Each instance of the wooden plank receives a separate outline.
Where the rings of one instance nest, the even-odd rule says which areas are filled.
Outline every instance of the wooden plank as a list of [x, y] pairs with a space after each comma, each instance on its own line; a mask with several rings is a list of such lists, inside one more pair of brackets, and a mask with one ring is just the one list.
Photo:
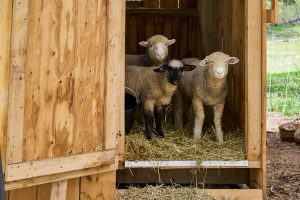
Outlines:
[[2, 160], [2, 168], [5, 172], [6, 150], [7, 134], [8, 112], [8, 87], [9, 77], [10, 55], [10, 45], [11, 31], [12, 9], [12, 0], [0, 0], [0, 57], [0, 64], [1, 68], [0, 73], [0, 92], [1, 90], [0, 97], [0, 148]]
[[132, 15], [128, 17], [128, 25], [130, 28], [128, 30], [128, 44], [127, 42], [128, 48], [128, 53], [131, 54], [138, 54], [137, 50], [138, 48], [139, 43], [138, 38], [138, 33], [139, 31], [137, 25], [137, 20], [138, 16], [134, 15]]
[[222, 197], [233, 198], [236, 200], [262, 200], [263, 198], [262, 194], [262, 190], [258, 189], [247, 189], [249, 190], [243, 189], [207, 189], [203, 191], [210, 195], [218, 197]]
[[161, 10], [163, 8], [179, 8], [179, 1], [169, 0], [160, 0], [160, 6]]
[[177, 41], [179, 44], [179, 59], [187, 58], [188, 57], [187, 53], [188, 47], [188, 39], [189, 41], [188, 34], [188, 18], [180, 18], [180, 27], [181, 27], [179, 31], [179, 41]]
[[245, 1], [233, 0], [232, 15], [232, 52], [231, 56], [235, 56], [235, 57], [239, 58], [240, 62], [232, 67], [233, 77], [233, 96], [232, 94], [233, 107], [229, 108], [234, 111], [230, 115], [237, 121], [238, 121], [237, 125], [243, 130], [245, 129], [245, 112], [244, 108], [245, 108], [244, 104], [245, 88], [245, 46], [246, 36], [245, 29], [246, 31], [245, 20]]
[[[173, 28], [173, 17], [168, 15], [162, 18], [163, 24], [162, 30], [162, 34], [168, 38], [168, 39], [172, 39], [174, 38], [173, 33], [174, 35]], [[178, 1], [168, 0], [162, 0], [164, 1], [160, 1], [160, 5], [161, 9], [165, 8], [169, 8], [174, 9], [174, 8], [178, 10], [179, 5], [177, 4], [179, 3]], [[173, 57], [172, 53], [173, 51], [174, 44], [170, 46], [169, 47], [169, 53], [168, 58], [175, 58], [179, 59], [177, 57]], [[178, 42], [179, 37], [176, 42], [174, 43], [178, 43]], [[178, 29], [174, 31], [178, 32]]]
[[[120, 68], [119, 69], [119, 82], [120, 86], [119, 101], [119, 106], [120, 104], [119, 111], [119, 129], [120, 131], [118, 137], [118, 143], [117, 150], [118, 158], [116, 158], [117, 162], [120, 161], [124, 161], [125, 159], [125, 117], [124, 119], [125, 113], [125, 94], [124, 89], [122, 92], [122, 88], [125, 88], [125, 68], [124, 66]], [[121, 9], [121, 16], [123, 16], [121, 23], [120, 30], [121, 35], [119, 36], [120, 38], [120, 44], [121, 44], [119, 57], [121, 61], [123, 60], [124, 62], [125, 58], [125, 27], [126, 25], [124, 17], [126, 12], [125, 8], [124, 10], [124, 6], [122, 3], [123, 9]], [[145, 32], [143, 33], [145, 37]], [[145, 27], [144, 26], [144, 31], [145, 31]]]
[[52, 183], [48, 183], [50, 184], [42, 184], [37, 186], [37, 200], [41, 200], [48, 199], [46, 200], [50, 199], [51, 193], [51, 191]]
[[153, 168], [151, 167], [158, 168], [156, 167], [167, 169], [189, 168], [260, 168], [262, 164], [258, 161], [253, 161], [249, 162], [244, 160], [245, 161], [204, 161], [200, 163], [196, 161], [125, 161], [125, 167], [130, 168]]
[[105, 149], [112, 149], [116, 148], [117, 137], [121, 132], [121, 128], [119, 122], [119, 114], [120, 110], [124, 109], [124, 102], [122, 105], [120, 98], [124, 98], [125, 79], [123, 78], [124, 74], [120, 73], [125, 69], [124, 63], [125, 57], [124, 59], [125, 53], [123, 48], [125, 32], [124, 32], [125, 6], [125, 2], [122, 0], [108, 0], [108, 15], [107, 24], [108, 22], [107, 45], [106, 70], [105, 72], [106, 76], [105, 107], [104, 110], [105, 116]]
[[169, 169], [157, 168], [151, 167], [153, 168], [126, 168], [117, 170], [117, 183], [120, 184], [159, 184], [180, 184], [195, 185], [204, 183], [211, 184], [248, 184], [250, 177], [249, 173], [249, 169], [245, 168], [241, 168], [225, 169], [221, 168], [217, 169], [204, 168], [190, 169]]
[[67, 193], [67, 200], [79, 200], [80, 196], [80, 178], [75, 178], [77, 179], [72, 179], [68, 180]]
[[267, 143], [266, 128], [267, 124], [266, 123], [266, 112], [267, 114], [266, 105], [267, 98], [266, 95], [266, 83], [267, 77], [266, 79], [267, 73], [267, 40], [266, 19], [266, 9], [265, 11], [266, 4], [266, 0], [262, 0], [264, 1], [261, 1], [261, 25], [262, 29], [261, 36], [262, 40], [261, 45], [262, 56], [261, 63], [261, 122], [262, 120], [261, 127], [261, 155], [262, 153], [261, 160], [261, 165], [260, 176], [256, 178], [259, 179], [262, 190], [263, 196], [265, 200], [267, 199], [266, 183], [267, 183], [266, 179], [267, 167], [266, 169], [267, 161], [267, 150], [266, 141]]
[[140, 46], [138, 43], [138, 42], [147, 40], [146, 35], [146, 17], [141, 16], [137, 16], [136, 21], [137, 19], [136, 26], [138, 31], [137, 32], [137, 43], [135, 44], [137, 47], [137, 54], [144, 54], [145, 52], [145, 47]]
[[11, 46], [11, 56], [9, 88], [8, 122], [7, 133], [7, 164], [16, 163], [22, 161], [23, 149], [23, 142], [24, 120], [24, 107], [25, 85], [25, 81], [24, 77], [25, 73], [26, 58], [27, 42], [28, 16], [28, 0], [14, 0], [13, 5], [13, 14]]
[[279, 4], [278, 0], [272, 0], [271, 3], [271, 9], [267, 10], [266, 15], [266, 22], [269, 23], [275, 24], [278, 23], [278, 10], [279, 12], [278, 5]]
[[144, 2], [146, 8], [159, 8], [159, 0], [144, 0], [145, 4]]
[[66, 180], [58, 182], [56, 182], [52, 183], [51, 193], [50, 200], [66, 200], [67, 194], [67, 185], [68, 181]]
[[115, 199], [116, 193], [116, 173], [115, 171], [103, 174], [99, 174], [91, 176], [83, 177], [81, 178], [81, 182], [80, 199], [83, 200], [88, 200], [109, 199]]
[[261, 146], [262, 142], [261, 133], [261, 124], [262, 120], [261, 116], [261, 112], [262, 98], [261, 100], [262, 88], [261, 72], [262, 64], [262, 40], [261, 35], [262, 31], [261, 18], [262, 20], [261, 4], [259, 0], [253, 1], [248, 1], [246, 5], [246, 28], [247, 26], [246, 41], [245, 74], [247, 78], [245, 95], [246, 101], [246, 113], [245, 111], [247, 122], [246, 121], [247, 149], [247, 156], [249, 161], [255, 161], [261, 159]]
[[24, 200], [22, 199], [31, 200], [36, 200], [37, 198], [37, 186], [32, 186], [34, 187], [29, 187], [15, 190], [9, 191], [9, 200]]
[[168, 16], [172, 16], [189, 17], [195, 17], [195, 19], [198, 15], [198, 11], [195, 9], [186, 9], [168, 8], [139, 8], [137, 9], [133, 8], [131, 9], [126, 9], [127, 15], [131, 15], [148, 16], [164, 16], [164, 17]]
[[[258, 189], [249, 189], [245, 190], [241, 189], [199, 189], [199, 191], [206, 193], [209, 195], [216, 197], [225, 198], [232, 198], [236, 200], [263, 200], [262, 191]], [[127, 194], [128, 190], [118, 190], [117, 193], [117, 199]]]
[[42, 176], [53, 174], [61, 173], [78, 170], [96, 167], [111, 164], [115, 162], [115, 150], [107, 150], [109, 151], [104, 151], [88, 153], [63, 157], [54, 158], [35, 161], [30, 161], [9, 165], [7, 165], [7, 171], [5, 179], [7, 181], [12, 181]]
[[50, 175], [38, 177], [35, 178], [22, 180], [9, 182], [5, 183], [5, 190], [11, 190], [21, 188], [28, 187], [40, 184], [44, 184], [52, 182], [75, 178], [85, 176], [96, 174], [103, 173], [111, 171], [115, 171], [117, 166], [117, 162], [112, 164], [98, 167], [81, 170], [74, 171], [70, 171], [63, 173]]

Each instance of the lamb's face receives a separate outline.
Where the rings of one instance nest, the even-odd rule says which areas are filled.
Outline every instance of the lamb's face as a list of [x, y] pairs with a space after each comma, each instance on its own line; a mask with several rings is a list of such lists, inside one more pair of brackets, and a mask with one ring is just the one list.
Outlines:
[[228, 73], [228, 66], [229, 64], [233, 65], [239, 62], [239, 60], [238, 59], [234, 57], [230, 57], [230, 56], [225, 54], [221, 52], [215, 52], [206, 57], [205, 59], [200, 62], [200, 66], [208, 66], [209, 68], [210, 77], [218, 79], [222, 79], [226, 77]]
[[175, 39], [169, 40], [165, 37], [161, 35], [156, 35], [146, 40], [148, 41], [143, 41], [138, 44], [147, 48], [147, 53], [152, 62], [156, 64], [163, 63], [165, 63], [164, 62], [168, 56], [168, 46], [172, 44], [176, 41]]
[[159, 68], [158, 68], [153, 71], [161, 73], [164, 72], [169, 83], [173, 84], [174, 85], [178, 85], [182, 79], [182, 78], [184, 71], [191, 71], [195, 69], [197, 67], [194, 65], [186, 65], [181, 62], [182, 61], [176, 60], [171, 60]]

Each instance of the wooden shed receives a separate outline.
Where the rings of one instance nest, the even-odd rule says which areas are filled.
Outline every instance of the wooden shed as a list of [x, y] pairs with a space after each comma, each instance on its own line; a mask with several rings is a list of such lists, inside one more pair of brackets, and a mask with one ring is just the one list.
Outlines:
[[247, 192], [232, 192], [242, 199], [248, 195], [249, 199], [265, 198], [266, 148], [265, 118], [266, 34], [266, 19], [276, 20], [276, 1], [273, 1], [273, 10], [266, 12], [266, 0], [154, 0], [127, 1], [127, 7], [124, 0], [68, 0], [64, 1], [50, 0], [0, 0], [0, 7], [0, 136], [0, 142], [5, 180], [6, 200], [31, 199], [114, 199], [116, 192], [116, 182], [127, 183], [154, 183], [151, 166], [142, 166], [130, 167], [135, 176], [130, 176], [125, 157], [124, 112], [124, 52], [134, 54], [141, 53], [145, 50], [137, 46], [138, 42], [158, 33], [177, 40], [170, 52], [172, 58], [197, 57], [202, 58], [209, 53], [219, 50], [238, 57], [240, 61], [239, 65], [231, 70], [228, 82], [230, 88], [226, 104], [226, 115], [245, 132], [246, 139], [247, 159], [239, 162], [228, 163], [212, 162], [193, 167], [177, 165], [158, 166], [167, 181], [194, 167], [208, 170], [208, 179], [213, 183], [235, 184], [242, 183], [248, 184], [251, 189]]

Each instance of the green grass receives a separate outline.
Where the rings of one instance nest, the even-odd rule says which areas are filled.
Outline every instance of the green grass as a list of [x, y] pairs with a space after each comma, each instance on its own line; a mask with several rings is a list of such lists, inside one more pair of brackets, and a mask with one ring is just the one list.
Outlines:
[[268, 74], [267, 79], [267, 86], [268, 108], [268, 112], [279, 112], [285, 115], [290, 116], [300, 115], [300, 71], [297, 72], [287, 72], [275, 74]]
[[267, 26], [267, 30], [268, 38], [272, 37], [300, 37], [300, 23], [289, 23], [287, 24], [281, 24], [269, 25]]
[[[279, 112], [285, 115], [289, 116], [300, 115], [300, 29], [300, 24], [282, 24], [278, 25], [268, 25], [268, 33], [267, 56], [267, 93], [268, 101], [267, 103], [269, 112]], [[299, 41], [289, 41], [289, 37], [295, 38], [299, 39]], [[283, 41], [278, 40], [279, 36]]]
[[299, 41], [293, 42], [284, 42], [270, 41], [269, 39], [267, 49], [268, 49], [267, 54], [267, 72], [270, 73], [278, 73], [287, 72], [300, 71], [300, 39], [299, 37]]

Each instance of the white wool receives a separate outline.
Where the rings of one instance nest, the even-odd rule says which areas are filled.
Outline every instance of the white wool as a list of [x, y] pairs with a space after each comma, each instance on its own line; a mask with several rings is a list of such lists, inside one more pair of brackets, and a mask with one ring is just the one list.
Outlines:
[[169, 66], [173, 67], [174, 68], [178, 68], [183, 67], [183, 65], [181, 61], [173, 59], [174, 60], [170, 60], [169, 62]]

